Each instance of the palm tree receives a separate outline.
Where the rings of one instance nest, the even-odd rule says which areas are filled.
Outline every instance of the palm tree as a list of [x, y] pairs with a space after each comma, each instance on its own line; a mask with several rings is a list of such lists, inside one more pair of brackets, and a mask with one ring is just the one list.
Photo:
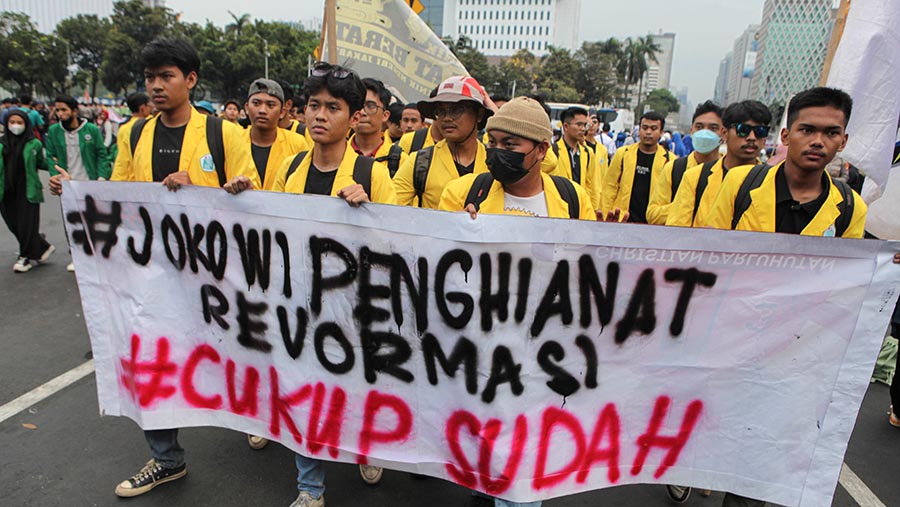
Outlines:
[[229, 10], [228, 13], [235, 22], [226, 26], [226, 32], [234, 32], [238, 38], [241, 36], [242, 30], [250, 21], [251, 19], [250, 15], [246, 13], [238, 16]]
[[624, 91], [625, 96], [623, 102], [628, 103], [630, 86], [639, 84], [639, 104], [635, 107], [639, 107], [644, 75], [649, 67], [648, 59], [654, 63], [658, 63], [656, 55], [662, 48], [648, 35], [635, 39], [627, 38], [621, 50], [617, 66], [617, 70], [623, 78], [625, 86]]
[[645, 74], [649, 67], [649, 62], [655, 63], [659, 63], [656, 55], [662, 48], [656, 43], [651, 35], [646, 35], [637, 39], [636, 43], [637, 45], [636, 52], [641, 55], [642, 65], [642, 70], [640, 74], [639, 83], [638, 103], [636, 113], [639, 113], [642, 101], [643, 87], [643, 79]]

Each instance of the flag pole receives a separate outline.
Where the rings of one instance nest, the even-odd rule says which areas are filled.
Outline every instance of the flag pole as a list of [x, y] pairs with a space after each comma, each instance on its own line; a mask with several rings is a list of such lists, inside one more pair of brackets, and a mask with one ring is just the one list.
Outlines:
[[842, 0], [834, 23], [827, 53], [819, 83], [820, 86], [825, 86], [830, 72], [833, 60], [844, 30], [851, 2], [851, 0]]
[[336, 0], [326, 0], [325, 5], [325, 23], [327, 35], [327, 45], [328, 49], [327, 54], [327, 62], [333, 64], [337, 64], [338, 57], [337, 54], [336, 17]]

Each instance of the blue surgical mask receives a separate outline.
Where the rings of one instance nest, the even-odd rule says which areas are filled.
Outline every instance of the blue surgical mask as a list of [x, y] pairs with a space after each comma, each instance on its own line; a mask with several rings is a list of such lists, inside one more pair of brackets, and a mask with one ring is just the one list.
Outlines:
[[721, 142], [720, 136], [708, 129], [703, 129], [693, 134], [691, 138], [694, 151], [703, 154], [707, 154], [712, 152], [718, 148]]

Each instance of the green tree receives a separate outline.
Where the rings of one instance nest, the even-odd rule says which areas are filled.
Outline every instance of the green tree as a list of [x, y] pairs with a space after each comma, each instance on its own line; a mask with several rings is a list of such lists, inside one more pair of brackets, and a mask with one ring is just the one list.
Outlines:
[[143, 69], [140, 64], [140, 52], [143, 47], [157, 37], [165, 35], [174, 36], [184, 34], [184, 28], [170, 9], [162, 7], [148, 7], [140, 0], [129, 0], [115, 3], [111, 19], [112, 29], [109, 33], [107, 46], [104, 52], [101, 68], [101, 80], [109, 90], [126, 94], [129, 88], [142, 80]]
[[57, 94], [65, 91], [66, 67], [66, 53], [64, 45], [57, 37], [40, 33], [28, 16], [22, 13], [3, 12], [0, 16], [0, 80], [12, 82], [23, 93], [37, 91], [47, 94]]
[[97, 87], [100, 81], [100, 69], [103, 62], [104, 52], [107, 46], [107, 40], [112, 26], [108, 18], [101, 18], [95, 15], [86, 15], [80, 14], [75, 17], [64, 19], [57, 25], [56, 34], [66, 44], [71, 62], [79, 67], [85, 74], [89, 83], [91, 97], [96, 96]]
[[[649, 67], [648, 59], [653, 62], [657, 62], [655, 54], [661, 49], [655, 42], [651, 35], [636, 38], [638, 39], [627, 38], [623, 47], [620, 60], [617, 65], [617, 69], [622, 78], [624, 85], [624, 92], [623, 105], [630, 105], [629, 91], [631, 86], [638, 84], [639, 88], [638, 96], [642, 95], [643, 77]], [[636, 113], [640, 106], [640, 99], [635, 107]]]
[[579, 102], [582, 96], [578, 93], [576, 83], [577, 75], [581, 71], [579, 63], [574, 57], [569, 50], [548, 45], [548, 54], [541, 59], [541, 67], [535, 82], [539, 94], [546, 96], [548, 101], [565, 102]]
[[522, 48], [516, 52], [513, 56], [501, 62], [496, 68], [496, 76], [498, 84], [496, 92], [500, 94], [513, 96], [514, 94], [523, 95], [529, 94], [533, 91], [537, 60], [536, 56], [526, 49]]
[[673, 112], [678, 112], [680, 108], [679, 100], [668, 90], [664, 89], [655, 89], [648, 94], [646, 99], [643, 102], [644, 105], [649, 107], [650, 109], [659, 113], [664, 117]]
[[470, 74], [473, 77], [490, 92], [495, 92], [499, 82], [496, 70], [489, 64], [485, 55], [473, 46], [470, 39], [466, 36], [462, 34], [455, 42], [450, 39], [445, 39], [445, 43]]
[[619, 81], [616, 69], [617, 57], [607, 52], [603, 42], [585, 42], [575, 54], [575, 58], [581, 68], [576, 77], [575, 83], [577, 91], [581, 94], [583, 103], [591, 105], [602, 105], [611, 104], [615, 101], [619, 87]]
[[634, 51], [642, 57], [644, 62], [642, 66], [643, 70], [640, 75], [639, 81], [638, 98], [638, 104], [636, 108], [636, 115], [640, 113], [637, 112], [642, 109], [643, 83], [644, 77], [649, 67], [650, 62], [654, 63], [658, 63], [656, 54], [662, 49], [654, 40], [650, 34], [637, 39], [635, 43], [636, 47]]

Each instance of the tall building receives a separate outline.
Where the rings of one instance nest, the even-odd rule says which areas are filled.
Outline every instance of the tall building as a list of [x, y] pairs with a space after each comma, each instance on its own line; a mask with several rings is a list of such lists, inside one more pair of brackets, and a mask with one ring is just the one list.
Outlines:
[[758, 43], [759, 25], [750, 25], [735, 41], [732, 52], [733, 58], [726, 94], [726, 99], [722, 104], [723, 106], [732, 103], [750, 99], [752, 79], [755, 74], [758, 54]]
[[427, 23], [434, 33], [440, 37], [443, 36], [443, 26], [444, 8], [445, 0], [419, 0], [424, 7], [423, 11], [419, 14], [420, 18]]
[[720, 62], [715, 87], [713, 101], [719, 105], [723, 105], [727, 103], [727, 93], [729, 85], [730, 73], [733, 60], [733, 53], [729, 52]]
[[113, 11], [113, 0], [0, 0], [0, 11], [22, 12], [28, 15], [40, 31], [47, 33], [52, 32], [61, 20], [81, 14], [93, 14], [103, 17], [109, 16]]
[[540, 56], [547, 54], [548, 45], [573, 50], [578, 49], [581, 0], [446, 0], [444, 4], [444, 12], [441, 35], [455, 39], [464, 36], [470, 39], [475, 48], [489, 56], [511, 56], [522, 48]]
[[751, 84], [751, 97], [767, 104], [786, 102], [791, 95], [814, 86], [818, 83], [824, 64], [837, 11], [837, 2], [833, 0], [766, 0], [759, 35], [757, 62]]
[[635, 85], [631, 88], [630, 99], [630, 106], [633, 107], [646, 97], [648, 93], [656, 89], [669, 89], [674, 51], [675, 33], [664, 33], [661, 31], [657, 34], [651, 34], [652, 39], [660, 47], [659, 51], [655, 53], [656, 63], [652, 59], [648, 59], [648, 70], [644, 73], [642, 84]]

